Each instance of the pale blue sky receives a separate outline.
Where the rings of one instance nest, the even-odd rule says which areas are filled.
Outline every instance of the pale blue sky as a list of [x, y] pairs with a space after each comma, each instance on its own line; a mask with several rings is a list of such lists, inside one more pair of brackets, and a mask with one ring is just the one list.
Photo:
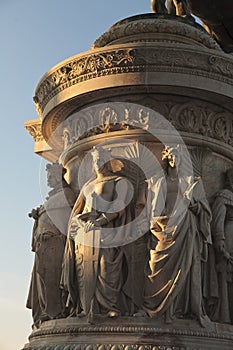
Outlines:
[[25, 308], [25, 303], [33, 260], [33, 255], [30, 251], [32, 220], [26, 216], [29, 211], [41, 203], [40, 188], [39, 180], [41, 161], [39, 157], [33, 153], [33, 141], [24, 128], [24, 121], [37, 118], [32, 99], [37, 83], [45, 72], [57, 63], [73, 55], [89, 49], [94, 40], [114, 23], [123, 18], [140, 13], [150, 12], [150, 0], [91, 0], [87, 1], [75, 0], [0, 0], [0, 53], [1, 57], [0, 72], [1, 82], [0, 86], [1, 150], [2, 169], [1, 174], [1, 187], [0, 216], [1, 223], [0, 286], [0, 349], [7, 350], [21, 350], [31, 331], [31, 312]]

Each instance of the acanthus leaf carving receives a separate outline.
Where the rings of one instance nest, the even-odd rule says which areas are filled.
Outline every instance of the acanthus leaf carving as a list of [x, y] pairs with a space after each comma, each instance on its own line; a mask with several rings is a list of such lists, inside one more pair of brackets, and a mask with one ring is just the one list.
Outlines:
[[26, 129], [33, 138], [35, 142], [45, 141], [44, 140], [44, 138], [42, 134], [41, 125], [41, 120], [37, 119], [36, 120], [32, 120], [25, 123], [25, 127]]
[[77, 58], [61, 67], [56, 70], [44, 79], [37, 89], [34, 101], [36, 101], [36, 105], [40, 104], [39, 105], [42, 110], [50, 98], [57, 94], [61, 88], [62, 89], [67, 86], [63, 86], [67, 84], [69, 85], [94, 78], [98, 74], [100, 77], [105, 69], [119, 68], [132, 65], [134, 61], [134, 53], [132, 49], [119, 49], [117, 50], [110, 50], [105, 52], [99, 53], [92, 53], [86, 56]]
[[61, 91], [73, 85], [98, 77], [131, 72], [171, 72], [183, 74], [187, 73], [198, 76], [203, 76], [232, 85], [233, 83], [233, 64], [229, 58], [210, 54], [206, 52], [199, 51], [198, 56], [194, 55], [194, 51], [189, 48], [184, 48], [181, 50], [174, 50], [174, 48], [150, 47], [139, 47], [133, 44], [128, 48], [117, 48], [114, 50], [106, 49], [99, 52], [91, 52], [85, 56], [80, 56], [63, 65], [44, 78], [38, 87], [34, 99], [38, 110], [41, 114], [49, 100]]
[[183, 104], [178, 104], [174, 105], [172, 109], [168, 118], [179, 131], [191, 132], [216, 139], [233, 146], [233, 137], [232, 122], [230, 114], [226, 112], [214, 110], [209, 107], [200, 105], [196, 105], [190, 102]]

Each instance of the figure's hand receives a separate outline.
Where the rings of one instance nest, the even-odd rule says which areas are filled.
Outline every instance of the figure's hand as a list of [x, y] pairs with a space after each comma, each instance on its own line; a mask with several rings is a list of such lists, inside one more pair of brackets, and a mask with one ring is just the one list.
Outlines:
[[85, 225], [84, 228], [84, 232], [86, 233], [94, 229], [95, 227], [94, 223], [89, 220], [88, 220]]
[[69, 236], [72, 240], [73, 239], [76, 237], [78, 228], [76, 226], [72, 226], [70, 227]]
[[85, 225], [84, 230], [86, 232], [88, 232], [94, 229], [95, 228], [99, 228], [103, 226], [108, 223], [108, 221], [105, 217], [101, 217], [97, 219], [92, 219], [90, 218]]
[[86, 226], [85, 224], [85, 230], [87, 226], [88, 230], [88, 231], [92, 230], [96, 227], [100, 227], [102, 226], [101, 221], [102, 220], [89, 219], [87, 222]]
[[35, 219], [33, 220], [37, 220], [39, 216], [39, 208], [35, 208], [37, 209], [32, 209], [32, 210], [28, 215], [29, 217]]
[[217, 252], [221, 254], [225, 254], [226, 250], [225, 249], [225, 241], [222, 239], [221, 239], [216, 242], [215, 243], [215, 247]]
[[73, 239], [74, 239], [77, 234], [77, 232], [79, 228], [79, 220], [77, 216], [74, 216], [71, 221], [70, 227], [69, 230], [69, 237]]

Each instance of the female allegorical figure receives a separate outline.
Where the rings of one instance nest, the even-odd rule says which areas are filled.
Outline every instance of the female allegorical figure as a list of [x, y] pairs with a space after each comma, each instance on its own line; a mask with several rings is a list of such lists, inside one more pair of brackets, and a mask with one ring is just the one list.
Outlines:
[[231, 167], [226, 173], [226, 179], [225, 188], [216, 194], [212, 209], [213, 211], [213, 219], [212, 226], [213, 238], [216, 255], [217, 268], [219, 287], [219, 302], [217, 314], [217, 320], [220, 322], [229, 323], [233, 323], [233, 170]]
[[[62, 286], [69, 294], [67, 302], [67, 306], [71, 306], [72, 309], [71, 314], [79, 317], [88, 316], [94, 313], [98, 313], [105, 314], [109, 317], [116, 317], [122, 312], [121, 301], [123, 286], [123, 278], [122, 274], [123, 268], [124, 252], [122, 246], [127, 239], [127, 231], [124, 226], [131, 221], [130, 212], [127, 206], [128, 200], [130, 196], [128, 182], [124, 177], [114, 174], [113, 163], [117, 166], [117, 160], [112, 161], [111, 156], [109, 151], [99, 146], [92, 149], [93, 167], [95, 173], [95, 177], [91, 179], [84, 185], [76, 202], [70, 219], [69, 230], [64, 259], [62, 281]], [[123, 166], [122, 162], [118, 161], [118, 168]]]
[[47, 164], [46, 168], [47, 172], [48, 186], [52, 188], [47, 197], [45, 203], [36, 209], [33, 209], [29, 216], [35, 220], [33, 230], [32, 245], [32, 249], [35, 254], [34, 266], [33, 268], [29, 293], [27, 301], [27, 308], [32, 309], [32, 313], [34, 324], [34, 328], [38, 328], [43, 321], [59, 318], [66, 316], [65, 309], [65, 297], [60, 288], [60, 282], [63, 257], [66, 240], [66, 232], [70, 214], [76, 197], [68, 184], [64, 178], [66, 171], [58, 162], [51, 164]]
[[162, 159], [167, 162], [166, 176], [158, 177], [154, 176], [149, 183], [152, 196], [152, 207], [151, 230], [157, 241], [150, 253], [150, 260], [147, 269], [147, 277], [145, 283], [145, 293], [143, 309], [151, 317], [155, 317], [165, 315], [165, 319], [168, 323], [173, 320], [174, 316], [182, 318], [197, 318], [203, 327], [209, 320], [205, 313], [203, 305], [202, 288], [202, 261], [206, 260], [207, 256], [206, 244], [210, 239], [210, 228], [211, 214], [209, 206], [205, 196], [205, 192], [200, 177], [196, 177], [182, 174], [180, 169], [181, 155], [179, 148], [170, 148], [166, 147], [162, 154]]

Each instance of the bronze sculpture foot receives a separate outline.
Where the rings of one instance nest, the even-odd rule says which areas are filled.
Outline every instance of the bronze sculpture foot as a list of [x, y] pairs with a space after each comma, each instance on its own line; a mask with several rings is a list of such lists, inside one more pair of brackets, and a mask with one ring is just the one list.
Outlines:
[[83, 311], [79, 312], [81, 313], [77, 313], [77, 317], [80, 318], [82, 318], [86, 316], [85, 312]]
[[107, 316], [110, 318], [115, 318], [119, 317], [119, 312], [111, 310], [109, 312], [108, 310]]
[[146, 317], [147, 315], [147, 314], [144, 310], [140, 310], [132, 315], [135, 317]]

